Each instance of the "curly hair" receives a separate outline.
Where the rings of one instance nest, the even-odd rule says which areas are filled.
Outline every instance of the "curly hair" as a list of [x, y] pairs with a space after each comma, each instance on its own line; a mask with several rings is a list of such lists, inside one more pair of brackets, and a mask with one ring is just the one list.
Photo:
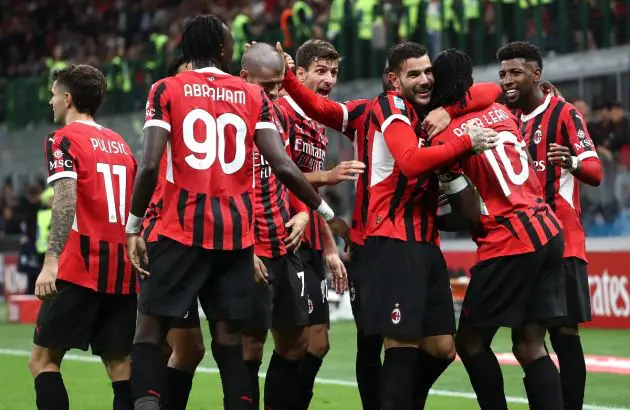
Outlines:
[[541, 53], [537, 46], [529, 42], [523, 41], [516, 41], [507, 44], [499, 49], [496, 54], [496, 58], [498, 62], [515, 59], [524, 59], [525, 61], [536, 62], [542, 71], [543, 65], [543, 61]]
[[96, 114], [102, 103], [107, 89], [107, 82], [101, 71], [89, 65], [76, 65], [72, 64], [54, 73], [53, 78], [57, 85], [65, 87], [72, 97], [73, 105], [79, 113], [88, 114], [92, 116]]
[[207, 15], [198, 15], [189, 20], [185, 26], [183, 31], [181, 44], [183, 57], [185, 61], [199, 63], [211, 62], [217, 65], [221, 65], [222, 51], [224, 46], [225, 32], [224, 24], [223, 20], [216, 16], [211, 14]]

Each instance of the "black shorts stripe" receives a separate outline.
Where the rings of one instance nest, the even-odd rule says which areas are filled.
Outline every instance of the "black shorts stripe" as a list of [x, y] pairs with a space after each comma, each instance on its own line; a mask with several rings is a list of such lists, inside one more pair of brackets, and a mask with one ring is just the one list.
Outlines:
[[181, 227], [183, 230], [185, 226], [185, 220], [186, 206], [188, 199], [188, 195], [189, 197], [188, 191], [182, 188], [180, 191], [177, 206], [178, 219]]
[[124, 248], [123, 244], [118, 244], [117, 249], [117, 266], [116, 270], [115, 293], [118, 294], [123, 294], [123, 285], [125, 277], [125, 269], [124, 252]]
[[195, 206], [193, 218], [193, 246], [197, 246], [201, 247], [203, 245], [204, 239], [206, 203], [207, 198], [206, 194], [197, 193], [195, 199]]
[[498, 215], [500, 216], [495, 216], [494, 218], [497, 223], [502, 225], [506, 227], [512, 235], [513, 236], [518, 239], [518, 235], [511, 222], [508, 218]]
[[106, 292], [108, 287], [109, 265], [109, 257], [110, 249], [109, 251], [110, 244], [106, 241], [99, 241], [98, 260], [98, 271], [97, 292]]
[[154, 114], [152, 119], [158, 120], [162, 120], [163, 118], [161, 99], [162, 95], [166, 89], [166, 82], [161, 82], [157, 87], [153, 97], [153, 102]]
[[537, 233], [530, 219], [527, 214], [521, 211], [517, 211], [516, 214], [520, 222], [523, 226], [534, 248], [535, 249], [539, 249], [542, 245]]
[[[558, 124], [562, 110], [566, 103], [559, 101], [548, 118], [548, 122], [544, 128], [545, 128], [547, 135], [546, 142], [548, 146], [553, 143], [557, 143], [557, 134]], [[556, 190], [555, 188], [557, 176], [556, 173], [556, 167], [551, 166], [546, 168], [545, 196], [546, 201], [554, 211], [556, 210], [555, 195]]]
[[88, 272], [90, 271], [90, 239], [89, 237], [84, 235], [80, 235], [80, 251], [84, 261], [85, 267]]
[[214, 224], [213, 225], [213, 245], [215, 249], [223, 249], [223, 219], [221, 209], [220, 199], [217, 197], [211, 197], [211, 211]]
[[230, 213], [232, 220], [232, 229], [233, 245], [233, 249], [242, 249], [242, 233], [243, 231], [242, 226], [242, 222], [240, 213], [236, 203], [233, 197], [229, 197], [229, 207]]
[[252, 226], [251, 225], [253, 221], [253, 208], [250, 193], [246, 192], [241, 195], [242, 200], [247, 211], [248, 219], [248, 226]]

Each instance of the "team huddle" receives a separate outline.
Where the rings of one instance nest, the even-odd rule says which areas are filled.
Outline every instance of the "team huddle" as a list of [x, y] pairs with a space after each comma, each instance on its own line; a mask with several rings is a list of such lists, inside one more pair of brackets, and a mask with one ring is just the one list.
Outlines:
[[[192, 17], [182, 33], [182, 56], [172, 63], [167, 77], [153, 84], [147, 100], [142, 160], [139, 166], [123, 137], [93, 121], [107, 89], [103, 73], [87, 65], [72, 65], [55, 74], [50, 104], [60, 128], [46, 137], [45, 150], [50, 182], [55, 192], [48, 249], [35, 291], [43, 301], [35, 328], [30, 368], [34, 378], [37, 409], [69, 409], [69, 399], [59, 368], [69, 349], [88, 349], [101, 358], [112, 384], [114, 410], [186, 409], [195, 371], [205, 353], [198, 306], [202, 307], [210, 328], [210, 347], [221, 376], [225, 409], [308, 410], [317, 374], [330, 347], [327, 271], [338, 294], [349, 290], [357, 329], [356, 377], [363, 409], [405, 410], [424, 409], [432, 386], [459, 354], [482, 409], [507, 409], [501, 369], [490, 345], [499, 327], [511, 328], [514, 353], [523, 370], [526, 395], [532, 409], [582, 409], [586, 372], [578, 327], [591, 318], [584, 235], [580, 222], [579, 181], [597, 186], [603, 177], [601, 165], [581, 115], [549, 85], [541, 83], [543, 61], [536, 46], [522, 41], [498, 49], [499, 83], [473, 83], [471, 57], [451, 48], [431, 59], [423, 45], [407, 42], [391, 47], [383, 73], [383, 92], [374, 98], [337, 103], [328, 98], [336, 83], [341, 56], [330, 42], [310, 39], [298, 49], [294, 59], [277, 46], [254, 42], [243, 53], [240, 77], [227, 74], [233, 48], [229, 27], [214, 15]], [[479, 248], [457, 327], [447, 267], [440, 249], [439, 231], [468, 231]], [[350, 226], [337, 217], [317, 189], [346, 180], [356, 181], [355, 205]], [[326, 171], [327, 127], [338, 131], [354, 144], [355, 158]], [[257, 379], [269, 330], [275, 343], [262, 390]], [[334, 236], [342, 237], [350, 259], [345, 269]], [[548, 355], [546, 333], [559, 360], [559, 371]]]

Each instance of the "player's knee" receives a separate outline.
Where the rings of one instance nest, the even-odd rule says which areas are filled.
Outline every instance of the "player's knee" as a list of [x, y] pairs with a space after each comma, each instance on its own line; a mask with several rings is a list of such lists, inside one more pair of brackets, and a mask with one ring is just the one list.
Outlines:
[[544, 341], [534, 340], [522, 340], [513, 346], [512, 350], [515, 357], [522, 366], [524, 366], [533, 362], [541, 357], [548, 355], [544, 345]]
[[323, 326], [311, 326], [308, 331], [308, 352], [320, 358], [325, 357], [328, 352], [330, 348], [328, 333], [327, 327]]
[[571, 326], [564, 326], [554, 327], [549, 329], [550, 339], [552, 340], [558, 337], [567, 336], [577, 336], [579, 333], [579, 329], [577, 324]]
[[38, 346], [34, 346], [30, 358], [29, 356], [28, 366], [31, 373], [34, 378], [43, 372], [59, 372], [62, 358], [64, 353], [52, 351], [46, 348]]
[[474, 356], [483, 352], [485, 348], [484, 344], [479, 341], [475, 340], [471, 338], [467, 337], [463, 334], [458, 333], [455, 337], [454, 344], [455, 344], [456, 352], [461, 357], [465, 359]]
[[257, 361], [262, 360], [264, 351], [265, 337], [249, 336], [243, 336], [243, 359], [246, 361]]
[[295, 331], [279, 332], [274, 332], [275, 350], [280, 356], [290, 360], [297, 360], [301, 358], [306, 354], [308, 346], [308, 339], [305, 329], [296, 329]]
[[173, 351], [168, 361], [168, 365], [169, 367], [185, 371], [192, 374], [203, 359], [205, 355], [205, 347], [202, 340], [192, 340], [192, 341], [183, 345], [176, 345], [173, 347]]
[[456, 351], [454, 339], [451, 335], [442, 335], [444, 336], [433, 337], [431, 343], [422, 343], [423, 350], [432, 356], [436, 358], [441, 359], [454, 360], [456, 355]]
[[131, 373], [131, 355], [127, 353], [112, 352], [101, 355], [101, 359], [105, 367], [110, 380], [114, 382], [118, 381], [129, 380]]

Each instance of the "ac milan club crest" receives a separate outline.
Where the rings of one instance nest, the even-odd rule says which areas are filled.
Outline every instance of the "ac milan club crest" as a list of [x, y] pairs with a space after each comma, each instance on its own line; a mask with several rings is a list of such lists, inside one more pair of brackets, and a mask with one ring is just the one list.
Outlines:
[[314, 308], [314, 306], [309, 296], [308, 301], [308, 311], [310, 315], [313, 312]]
[[393, 324], [397, 325], [401, 320], [401, 312], [399, 308], [399, 304], [397, 303], [396, 302], [395, 306], [390, 315], [391, 320]]
[[356, 290], [353, 282], [350, 282], [349, 291], [350, 298], [351, 302], [354, 302], [356, 298]]

